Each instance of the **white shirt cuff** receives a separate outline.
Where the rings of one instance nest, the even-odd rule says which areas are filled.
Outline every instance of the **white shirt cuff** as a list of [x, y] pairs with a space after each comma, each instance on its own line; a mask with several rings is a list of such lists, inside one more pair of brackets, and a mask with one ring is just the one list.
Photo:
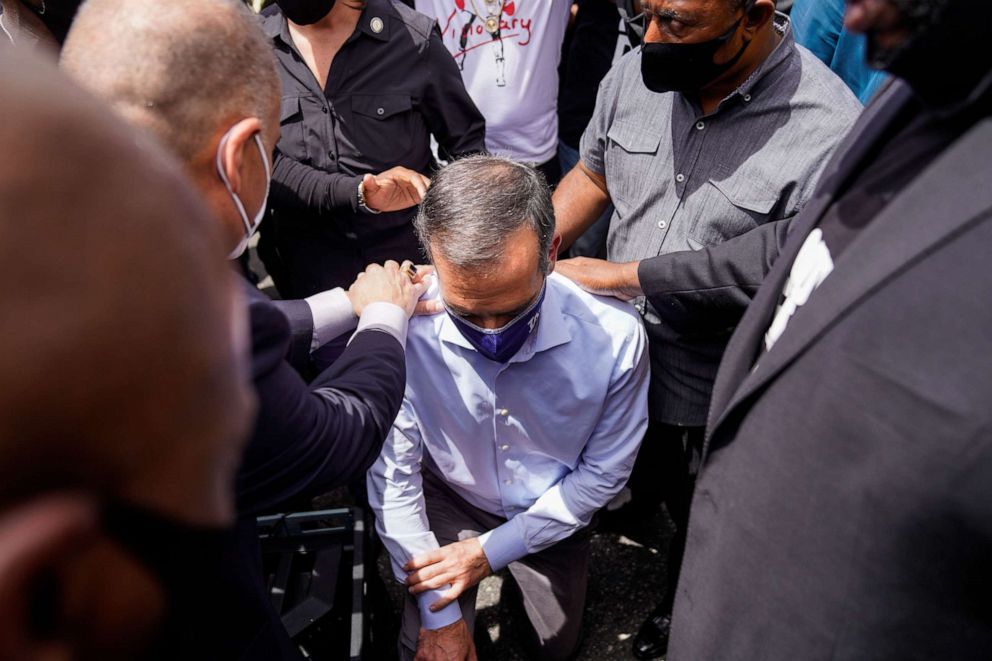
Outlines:
[[495, 572], [505, 567], [509, 564], [527, 555], [528, 551], [524, 540], [511, 520], [481, 535], [479, 539], [492, 571]]
[[314, 351], [335, 338], [354, 329], [358, 321], [354, 313], [351, 303], [343, 289], [339, 287], [330, 290], [324, 291], [304, 299], [311, 311], [314, 322], [314, 328], [310, 351]]
[[463, 617], [457, 599], [437, 612], [431, 612], [429, 606], [441, 598], [442, 593], [451, 588], [447, 588], [427, 591], [417, 596], [418, 607], [423, 628], [430, 630], [436, 630], [454, 623]]
[[405, 349], [408, 321], [407, 313], [400, 307], [392, 303], [380, 302], [374, 302], [366, 306], [358, 323], [356, 334], [364, 330], [375, 330], [387, 332], [395, 337]]

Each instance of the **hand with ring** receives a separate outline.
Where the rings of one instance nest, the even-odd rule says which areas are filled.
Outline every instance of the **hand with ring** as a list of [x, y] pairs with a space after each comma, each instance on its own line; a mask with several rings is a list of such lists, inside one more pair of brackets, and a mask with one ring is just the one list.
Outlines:
[[411, 261], [407, 260], [401, 265], [390, 259], [382, 265], [374, 264], [369, 265], [366, 270], [358, 275], [355, 281], [348, 290], [347, 294], [356, 315], [360, 317], [366, 306], [374, 302], [385, 302], [392, 303], [402, 308], [408, 317], [413, 315], [418, 301], [428, 286]]

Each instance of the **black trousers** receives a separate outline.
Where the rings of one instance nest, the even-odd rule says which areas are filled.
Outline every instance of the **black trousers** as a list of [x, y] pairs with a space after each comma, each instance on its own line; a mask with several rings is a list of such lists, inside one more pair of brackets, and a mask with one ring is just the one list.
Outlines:
[[670, 543], [666, 566], [667, 570], [666, 593], [662, 601], [662, 608], [671, 613], [685, 546], [690, 504], [700, 461], [705, 432], [705, 427], [683, 427], [665, 424], [651, 419], [647, 430], [628, 485], [632, 493], [632, 504], [639, 509], [651, 509], [663, 501], [677, 529]]

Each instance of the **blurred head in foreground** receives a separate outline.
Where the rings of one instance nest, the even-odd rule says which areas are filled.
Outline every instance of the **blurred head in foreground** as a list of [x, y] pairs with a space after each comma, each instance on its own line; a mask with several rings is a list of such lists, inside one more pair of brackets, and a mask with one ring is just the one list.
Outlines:
[[0, 659], [129, 658], [158, 647], [164, 627], [174, 627], [181, 600], [188, 597], [183, 576], [197, 577], [188, 549], [194, 541], [202, 559], [234, 519], [231, 484], [253, 405], [242, 355], [244, 342], [234, 277], [216, 256], [223, 243], [215, 224], [170, 158], [47, 65], [8, 51], [0, 61], [0, 149], [6, 157], [0, 161], [0, 324]]

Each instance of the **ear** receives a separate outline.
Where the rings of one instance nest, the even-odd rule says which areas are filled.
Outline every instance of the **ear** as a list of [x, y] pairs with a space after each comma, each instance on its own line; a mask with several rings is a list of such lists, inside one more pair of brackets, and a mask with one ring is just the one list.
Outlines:
[[744, 23], [745, 31], [752, 34], [763, 28], [766, 24], [774, 19], [775, 9], [775, 0], [755, 0], [753, 5], [746, 15], [746, 19]]
[[[262, 122], [254, 116], [240, 120], [226, 132], [227, 138], [220, 147], [221, 167], [227, 177], [233, 192], [240, 196], [243, 188], [243, 180], [242, 171], [245, 161], [246, 148], [254, 148], [254, 135], [262, 131]], [[217, 139], [224, 140], [223, 135]]]
[[558, 257], [558, 253], [562, 242], [562, 235], [556, 232], [549, 250], [549, 273], [553, 271]]
[[92, 501], [80, 495], [61, 494], [40, 497], [5, 512], [0, 518], [0, 659], [71, 658], [75, 656], [65, 641], [48, 639], [47, 635], [57, 631], [59, 616], [59, 575], [97, 534], [97, 507]]

